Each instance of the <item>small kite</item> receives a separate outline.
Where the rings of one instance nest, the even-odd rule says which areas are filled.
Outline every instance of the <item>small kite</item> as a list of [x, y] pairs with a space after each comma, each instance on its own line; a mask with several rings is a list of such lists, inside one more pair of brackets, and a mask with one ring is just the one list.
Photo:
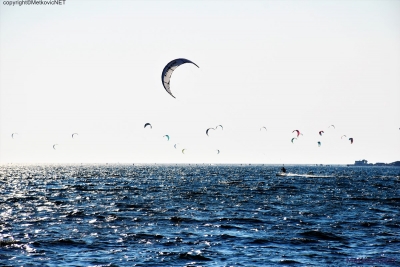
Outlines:
[[209, 136], [208, 132], [210, 131], [208, 130], [212, 130], [210, 129], [215, 130], [214, 128], [208, 128], [206, 131], [206, 135]]

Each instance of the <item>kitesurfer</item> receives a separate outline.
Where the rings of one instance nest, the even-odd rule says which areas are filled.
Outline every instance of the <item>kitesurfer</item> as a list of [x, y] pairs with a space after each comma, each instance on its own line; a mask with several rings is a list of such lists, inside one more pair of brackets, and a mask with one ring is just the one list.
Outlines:
[[281, 168], [281, 172], [283, 173], [286, 173], [286, 170], [284, 166]]

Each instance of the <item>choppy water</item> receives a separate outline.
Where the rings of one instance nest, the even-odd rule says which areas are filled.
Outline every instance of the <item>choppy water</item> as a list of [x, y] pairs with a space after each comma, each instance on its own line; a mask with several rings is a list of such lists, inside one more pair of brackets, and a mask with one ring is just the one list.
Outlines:
[[0, 266], [361, 266], [400, 266], [400, 167], [328, 167], [288, 166], [292, 176], [276, 177], [279, 166], [253, 166], [155, 165], [131, 166], [118, 165], [70, 166], [0, 166]]

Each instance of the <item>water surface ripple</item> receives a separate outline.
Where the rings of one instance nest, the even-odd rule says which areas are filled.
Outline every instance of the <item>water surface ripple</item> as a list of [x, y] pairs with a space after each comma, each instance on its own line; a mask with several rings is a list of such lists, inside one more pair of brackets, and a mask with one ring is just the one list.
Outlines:
[[400, 168], [390, 167], [291, 166], [287, 168], [293, 175], [285, 177], [276, 177], [280, 166], [242, 165], [209, 166], [205, 165], [96, 165], [22, 166], [6, 165], [0, 167], [0, 266], [361, 266], [400, 266]]

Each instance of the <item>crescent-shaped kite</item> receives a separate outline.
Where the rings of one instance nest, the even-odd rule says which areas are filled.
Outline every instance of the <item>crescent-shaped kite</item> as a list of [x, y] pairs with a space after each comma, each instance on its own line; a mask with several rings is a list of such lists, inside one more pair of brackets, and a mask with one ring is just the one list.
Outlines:
[[72, 136], [73, 139], [75, 135], [78, 135], [78, 133], [73, 133]]
[[174, 70], [181, 65], [187, 63], [191, 63], [198, 67], [198, 68], [200, 67], [193, 62], [187, 59], [182, 58], [178, 58], [171, 61], [164, 67], [161, 78], [163, 85], [165, 89], [171, 96], [175, 98], [170, 89], [170, 82], [171, 76]]
[[214, 128], [208, 128], [206, 131], [206, 135], [209, 136], [208, 132], [210, 131], [208, 130], [212, 130], [210, 129], [215, 130]]
[[146, 123], [144, 126], [145, 129], [147, 126], [151, 126], [150, 127], [152, 130], [152, 125], [150, 123]]

